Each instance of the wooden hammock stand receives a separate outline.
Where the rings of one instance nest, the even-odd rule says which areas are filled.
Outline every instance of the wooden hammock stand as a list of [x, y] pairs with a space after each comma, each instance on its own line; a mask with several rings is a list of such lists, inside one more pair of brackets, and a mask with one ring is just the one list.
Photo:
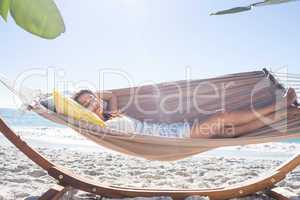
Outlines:
[[[284, 199], [295, 198], [296, 195], [275, 186], [279, 182], [285, 178], [290, 172], [300, 165], [300, 154], [296, 155], [272, 171], [260, 177], [244, 182], [225, 187], [221, 187], [212, 189], [183, 190], [167, 189], [145, 189], [111, 186], [104, 185], [81, 177], [62, 167], [51, 162], [24, 142], [0, 117], [0, 130], [6, 138], [30, 159], [39, 166], [49, 173], [49, 175], [59, 182], [58, 184], [50, 189], [39, 198], [42, 200], [57, 200], [72, 188], [99, 195], [105, 197], [119, 198], [126, 197], [142, 197], [165, 196], [169, 196], [175, 199], [183, 199], [189, 196], [197, 195], [202, 196], [207, 196], [211, 199], [216, 200], [220, 200], [241, 197], [253, 194], [257, 192], [264, 192], [268, 195], [276, 199]], [[247, 87], [242, 89], [237, 86], [238, 92], [236, 95], [245, 99], [249, 99], [249, 92], [254, 84], [265, 77], [269, 77], [272, 82], [277, 83], [274, 78], [265, 68], [263, 71], [244, 73], [228, 76], [224, 76], [223, 79], [234, 80], [238, 81], [239, 85], [246, 85]], [[120, 96], [120, 103], [121, 107], [127, 104], [129, 96], [129, 89], [125, 89], [115, 90]], [[134, 117], [142, 119], [146, 117], [152, 119], [158, 116], [144, 116], [143, 113], [136, 112], [135, 106], [130, 106], [127, 110], [131, 113], [135, 113]], [[171, 86], [174, 84], [160, 84], [159, 87], [165, 92], [171, 92], [168, 90], [175, 90], [177, 86]], [[145, 86], [141, 92], [152, 94], [152, 90]], [[171, 119], [170, 116], [164, 115], [157, 120], [166, 120]], [[176, 115], [171, 118], [180, 122], [182, 115]], [[291, 134], [291, 138], [298, 137], [299, 128], [294, 130], [298, 134]], [[229, 105], [235, 107], [241, 105], [233, 102]], [[156, 102], [147, 96], [148, 103]], [[271, 88], [266, 88], [265, 92], [274, 90]], [[5, 85], [12, 91], [15, 91], [7, 84]], [[267, 100], [271, 100], [270, 95], [266, 95]], [[177, 84], [181, 85], [186, 83], [178, 81]], [[209, 81], [218, 81], [218, 79], [212, 79]], [[293, 120], [298, 123], [298, 117]], [[245, 106], [248, 102], [244, 100]], [[275, 83], [276, 87], [281, 86]], [[291, 130], [293, 130], [294, 125], [293, 123]], [[195, 85], [196, 82], [190, 82]], [[190, 112], [191, 115], [196, 113]], [[287, 198], [286, 194], [290, 195]]]
[[[256, 193], [262, 191], [276, 199], [290, 199], [284, 195], [286, 194], [281, 194], [283, 188], [276, 188], [274, 185], [284, 179], [286, 175], [300, 165], [300, 154], [295, 156], [271, 172], [258, 178], [230, 186], [211, 189], [187, 190], [175, 190], [145, 189], [132, 188], [111, 186], [107, 186], [97, 183], [74, 174], [70, 171], [62, 167], [51, 162], [24, 142], [13, 130], [8, 127], [4, 121], [0, 118], [0, 130], [6, 138], [28, 157], [30, 159], [42, 168], [47, 171], [49, 175], [58, 181], [58, 185], [50, 189], [39, 198], [42, 200], [57, 200], [72, 188], [99, 195], [112, 198], [133, 197], [169, 196], [175, 199], [183, 199], [191, 195], [207, 196], [211, 199], [216, 200], [227, 199], [241, 197]], [[290, 194], [290, 197], [295, 196], [294, 194]]]

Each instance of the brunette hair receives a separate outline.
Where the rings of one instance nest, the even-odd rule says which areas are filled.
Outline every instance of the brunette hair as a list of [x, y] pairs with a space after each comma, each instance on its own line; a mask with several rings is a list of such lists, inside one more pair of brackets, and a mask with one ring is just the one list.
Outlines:
[[[80, 104], [79, 99], [81, 95], [86, 94], [90, 94], [94, 96], [95, 97], [96, 97], [95, 93], [90, 90], [86, 89], [83, 89], [79, 91], [74, 94], [72, 98], [73, 100]], [[120, 113], [119, 112], [115, 113], [104, 111], [103, 112], [103, 117], [106, 122], [108, 120], [115, 117], [120, 116]]]

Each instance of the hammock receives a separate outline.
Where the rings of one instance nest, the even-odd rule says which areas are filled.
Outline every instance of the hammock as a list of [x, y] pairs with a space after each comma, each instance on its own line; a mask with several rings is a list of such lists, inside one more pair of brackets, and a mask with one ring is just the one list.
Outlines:
[[[199, 108], [204, 108], [208, 111], [215, 111], [225, 107], [226, 111], [233, 111], [242, 109], [259, 108], [273, 103], [276, 99], [276, 93], [284, 94], [285, 88], [265, 69], [260, 71], [232, 74], [203, 80], [181, 81], [163, 83], [155, 85], [147, 85], [138, 87], [117, 89], [111, 90], [117, 96], [119, 108], [128, 116], [141, 120], [150, 120], [153, 122], [162, 122], [169, 123], [192, 120], [197, 117], [201, 121], [211, 116], [206, 114], [199, 114]], [[118, 152], [151, 160], [157, 160], [166, 161], [182, 159], [206, 151], [219, 147], [228, 146], [252, 144], [279, 141], [287, 139], [300, 137], [300, 115], [298, 109], [291, 110], [293, 116], [285, 120], [246, 134], [244, 136], [235, 138], [213, 139], [177, 138], [172, 138], [144, 135], [140, 133], [126, 133], [121, 131], [103, 128], [65, 117], [56, 113], [37, 102], [34, 106], [30, 106], [31, 110], [43, 117], [60, 124], [70, 127], [82, 135], [98, 144]], [[224, 92], [224, 85], [226, 88], [226, 93], [219, 96], [213, 100], [207, 99], [207, 95], [212, 95], [218, 92]], [[196, 103], [188, 103], [192, 98]], [[162, 108], [169, 111], [174, 112], [163, 112]], [[175, 110], [180, 103], [180, 110]]]
[[[83, 178], [60, 166], [53, 163], [32, 148], [18, 136], [0, 117], [0, 132], [30, 159], [42, 168], [47, 171], [50, 176], [57, 180], [59, 185], [54, 186], [41, 196], [40, 199], [51, 200], [60, 198], [68, 191], [73, 188], [92, 193], [106, 197], [118, 198], [127, 197], [140, 197], [169, 196], [175, 199], [183, 199], [189, 196], [194, 195], [207, 196], [211, 199], [221, 200], [242, 197], [261, 191], [265, 192], [270, 196], [276, 199], [288, 199], [279, 188], [274, 188], [276, 184], [285, 178], [287, 174], [296, 168], [300, 163], [300, 155], [296, 155], [286, 162], [274, 170], [257, 178], [241, 183], [219, 188], [190, 190], [188, 189], [179, 190], [171, 189], [158, 189], [123, 187], [106, 185]], [[142, 157], [149, 159], [168, 160], [173, 160], [182, 158], [217, 147], [274, 141], [290, 138], [299, 138], [300, 116], [297, 108], [289, 111], [293, 116], [286, 121], [274, 124], [270, 127], [263, 128], [239, 138], [217, 139], [180, 139], [160, 138], [152, 136], [133, 135], [136, 133], [123, 133], [113, 130], [95, 128], [87, 124], [84, 128], [81, 123], [57, 114], [43, 106], [39, 101], [35, 104], [30, 106], [32, 110], [44, 117], [55, 122], [69, 126], [83, 135], [99, 144], [120, 152]], [[217, 84], [234, 82], [234, 88], [224, 96], [230, 101], [226, 105], [226, 109], [234, 110], [242, 108], [249, 108], [252, 104], [258, 107], [273, 102], [275, 91], [284, 91], [284, 89], [267, 70], [252, 72], [242, 73], [224, 76], [212, 79], [191, 81], [194, 84], [185, 90], [187, 91], [206, 81], [210, 81]], [[190, 112], [179, 115], [175, 113], [148, 113], [138, 112], [136, 105], [132, 104], [125, 106], [129, 98], [129, 88], [114, 90], [117, 94], [119, 99], [119, 103], [126, 113], [131, 116], [140, 119], [148, 119], [150, 116], [159, 121], [165, 121], [172, 122], [191, 119], [197, 114]], [[24, 103], [28, 103], [32, 101], [33, 91], [27, 90], [17, 90], [6, 80], [0, 77], [0, 82], [4, 83], [6, 87], [19, 96]], [[133, 93], [134, 95], [142, 98], [146, 102], [142, 108], [149, 108], [149, 105], [157, 105], [155, 100], [151, 99], [153, 93], [150, 86], [144, 86], [140, 93]], [[180, 81], [178, 82], [159, 84], [158, 87], [162, 94], [172, 93], [175, 94], [179, 86], [185, 88], [186, 81]], [[213, 102], [198, 101], [207, 108], [215, 109], [219, 108], [220, 99]], [[262, 86], [257, 94], [249, 96], [249, 94], [257, 85]], [[166, 102], [170, 106], [176, 104], [176, 98]], [[206, 87], [201, 87], [201, 92], [205, 91], [207, 93], [212, 92]], [[190, 95], [180, 93], [179, 96], [188, 96]], [[294, 82], [286, 82], [291, 86]], [[143, 98], [148, 95], [150, 98]], [[134, 88], [135, 92], [139, 88]], [[204, 118], [207, 116], [200, 116]]]

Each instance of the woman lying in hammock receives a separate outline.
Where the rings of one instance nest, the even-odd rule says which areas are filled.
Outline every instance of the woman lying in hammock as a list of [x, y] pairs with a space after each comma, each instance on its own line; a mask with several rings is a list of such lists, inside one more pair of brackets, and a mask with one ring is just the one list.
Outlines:
[[[105, 121], [108, 127], [127, 132], [134, 132], [161, 136], [174, 137], [208, 138], [214, 138], [237, 137], [252, 131], [282, 120], [286, 119], [286, 108], [290, 107], [298, 100], [294, 89], [291, 88], [287, 90], [285, 95], [281, 97], [279, 101], [265, 107], [254, 110], [247, 110], [216, 114], [205, 121], [200, 123], [196, 121], [192, 124], [186, 122], [167, 124], [160, 124], [156, 123], [142, 122], [136, 119], [117, 113], [118, 106], [116, 97], [111, 93], [94, 93], [89, 90], [81, 90], [73, 96], [73, 99], [83, 106], [95, 113], [103, 120]], [[268, 118], [267, 122], [261, 120], [261, 117]]]

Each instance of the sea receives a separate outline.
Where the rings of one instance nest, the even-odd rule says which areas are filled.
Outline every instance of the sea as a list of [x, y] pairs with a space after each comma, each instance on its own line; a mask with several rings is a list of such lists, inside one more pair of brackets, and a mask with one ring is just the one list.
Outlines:
[[[62, 148], [77, 151], [89, 151], [93, 152], [98, 151], [103, 151], [115, 153], [88, 140], [76, 132], [69, 128], [52, 122], [39, 116], [33, 112], [20, 110], [21, 109], [7, 108], [0, 108], [0, 117], [24, 140], [33, 147], [42, 148]], [[239, 146], [218, 148], [201, 154], [201, 156], [229, 156], [251, 158], [274, 159], [285, 159], [295, 154], [300, 154], [300, 137], [299, 139], [287, 140], [281, 142]], [[1, 133], [0, 135], [0, 145], [12, 145]]]

